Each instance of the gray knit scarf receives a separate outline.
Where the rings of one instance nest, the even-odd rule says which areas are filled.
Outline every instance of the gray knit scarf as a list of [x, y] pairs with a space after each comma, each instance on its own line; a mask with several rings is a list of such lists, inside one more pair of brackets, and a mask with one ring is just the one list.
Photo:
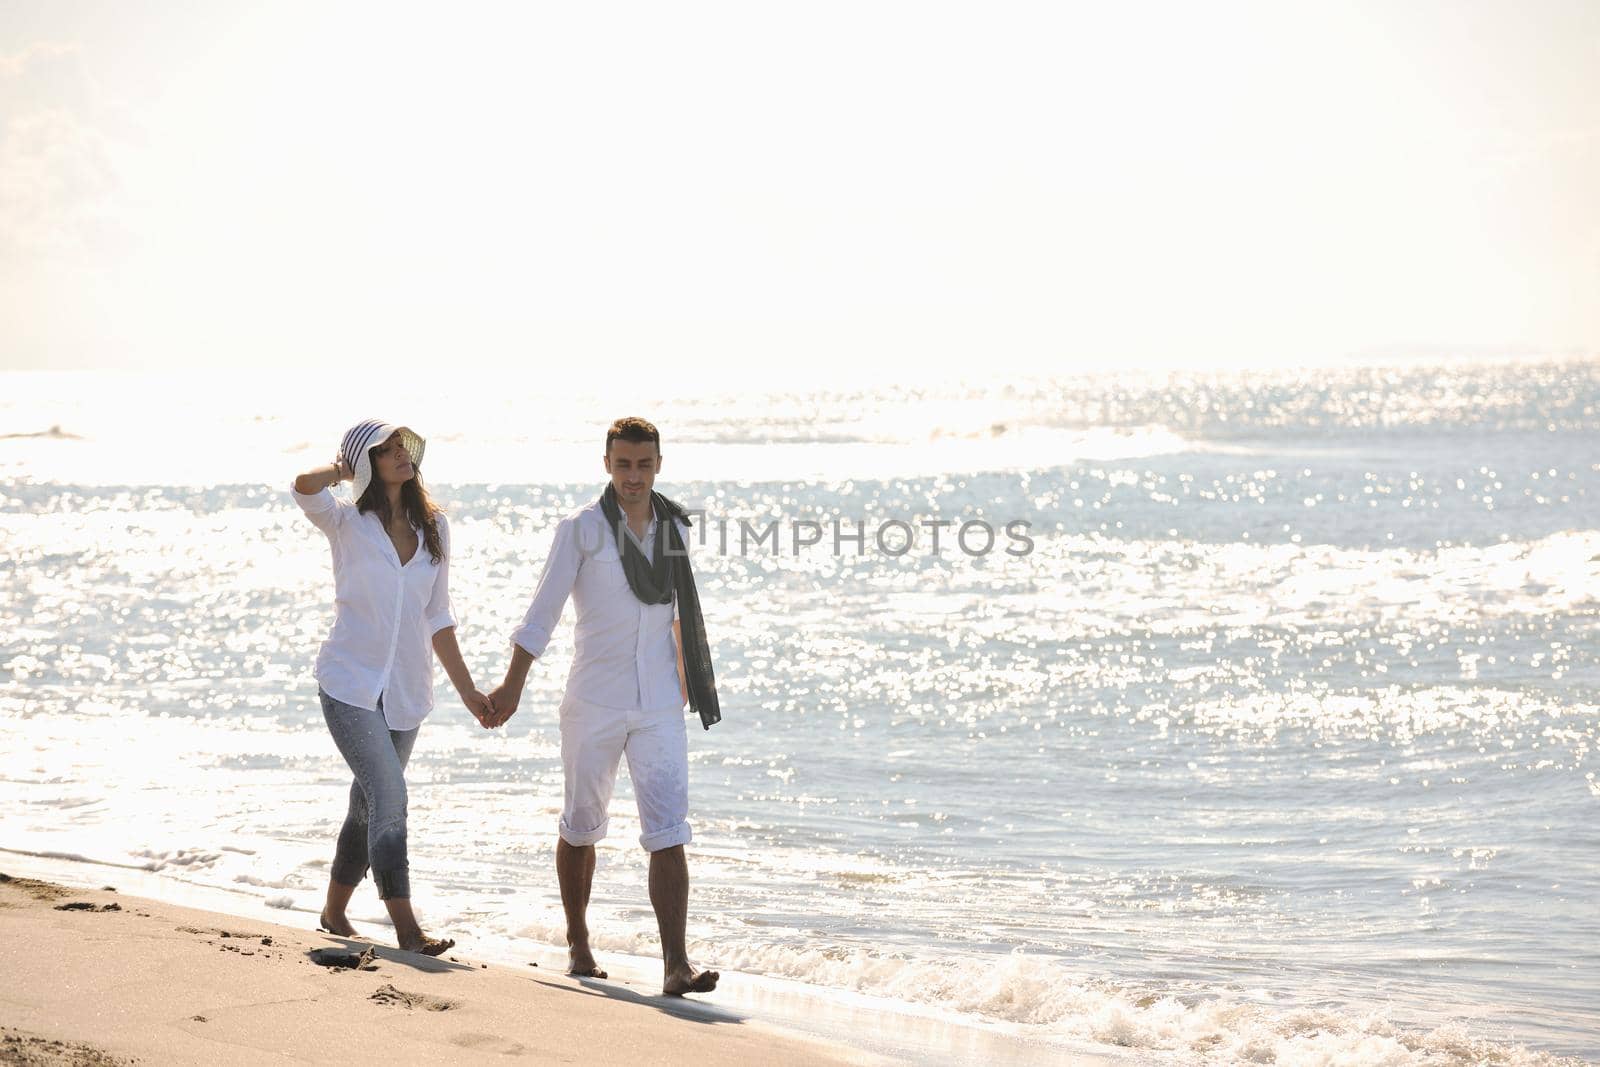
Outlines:
[[601, 508], [615, 539], [627, 581], [635, 597], [644, 604], [670, 604], [676, 596], [689, 703], [707, 730], [721, 719], [714, 673], [696, 586], [678, 522], [691, 523], [683, 507], [654, 491], [650, 498], [656, 523], [652, 561], [626, 532], [626, 521], [618, 505], [614, 487], [608, 484], [600, 499]]

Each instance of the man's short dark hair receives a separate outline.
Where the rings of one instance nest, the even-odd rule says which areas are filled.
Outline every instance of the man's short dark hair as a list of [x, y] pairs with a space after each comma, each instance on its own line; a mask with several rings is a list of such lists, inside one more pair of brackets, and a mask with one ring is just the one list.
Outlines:
[[606, 452], [609, 453], [612, 442], [618, 440], [634, 443], [651, 442], [655, 444], [657, 452], [660, 453], [660, 436], [656, 427], [647, 420], [637, 417], [624, 417], [613, 422], [607, 432], [606, 441]]

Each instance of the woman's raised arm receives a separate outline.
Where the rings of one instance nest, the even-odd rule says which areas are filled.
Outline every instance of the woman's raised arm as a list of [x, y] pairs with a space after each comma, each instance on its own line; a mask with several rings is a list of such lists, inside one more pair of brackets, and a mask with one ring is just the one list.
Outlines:
[[342, 458], [335, 464], [325, 464], [298, 475], [294, 482], [295, 491], [303, 495], [310, 495], [332, 486], [353, 476], [349, 466]]

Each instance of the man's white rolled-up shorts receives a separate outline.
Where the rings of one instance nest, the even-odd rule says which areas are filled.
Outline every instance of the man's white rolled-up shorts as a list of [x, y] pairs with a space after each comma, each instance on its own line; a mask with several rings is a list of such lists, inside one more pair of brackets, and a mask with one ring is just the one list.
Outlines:
[[620, 758], [626, 754], [641, 825], [640, 845], [649, 852], [689, 843], [692, 835], [687, 819], [688, 801], [687, 727], [683, 709], [648, 711], [610, 708], [568, 695], [560, 707], [561, 750], [564, 769], [564, 803], [559, 825], [560, 837], [572, 846], [588, 846], [607, 836], [608, 811]]

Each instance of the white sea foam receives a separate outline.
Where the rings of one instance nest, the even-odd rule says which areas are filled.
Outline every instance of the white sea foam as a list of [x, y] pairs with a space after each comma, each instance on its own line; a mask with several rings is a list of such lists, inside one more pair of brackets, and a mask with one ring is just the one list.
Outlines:
[[131, 850], [130, 855], [146, 858], [145, 869], [153, 872], [169, 868], [202, 869], [214, 866], [221, 857], [219, 852], [181, 849], [157, 852], [146, 849]]
[[304, 889], [308, 888], [306, 881], [292, 874], [277, 878], [263, 878], [248, 874], [239, 874], [234, 876], [234, 883], [254, 886], [259, 888], [298, 889]]
[[1326, 1010], [1312, 1011], [1240, 1001], [1229, 995], [1165, 996], [1081, 978], [1055, 960], [1018, 953], [998, 961], [954, 958], [911, 959], [856, 952], [797, 951], [774, 946], [695, 945], [695, 950], [729, 967], [948, 1010], [997, 1022], [1021, 1024], [1049, 1035], [1156, 1053], [1174, 1053], [1216, 1063], [1395, 1065], [1430, 1064], [1555, 1064], [1557, 1058], [1472, 1034], [1456, 1023], [1435, 1027], [1401, 1027], [1377, 1013], [1355, 1014]]

